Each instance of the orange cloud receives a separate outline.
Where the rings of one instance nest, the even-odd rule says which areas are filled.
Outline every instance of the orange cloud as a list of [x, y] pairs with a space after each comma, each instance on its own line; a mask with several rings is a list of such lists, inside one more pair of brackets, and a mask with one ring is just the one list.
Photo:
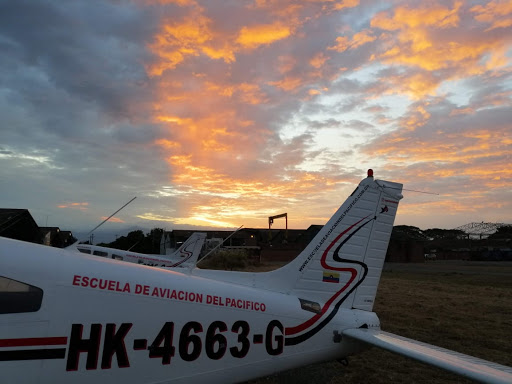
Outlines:
[[[178, 188], [182, 188], [185, 193], [202, 196], [201, 203], [191, 206], [186, 216], [169, 218], [169, 220], [179, 224], [208, 225], [226, 227], [235, 227], [240, 225], [251, 226], [262, 226], [269, 215], [275, 214], [277, 208], [286, 209], [297, 202], [297, 197], [307, 195], [311, 198], [319, 194], [324, 194], [335, 189], [340, 184], [340, 180], [327, 178], [319, 174], [305, 173], [301, 175], [293, 175], [289, 181], [252, 178], [242, 179], [231, 177], [216, 170], [205, 166], [198, 167], [193, 165], [190, 157], [176, 157], [168, 159], [176, 170], [173, 182]], [[295, 222], [302, 226], [311, 224], [306, 222], [302, 223], [306, 209], [297, 207], [293, 210]], [[319, 190], [319, 185], [324, 186]]]
[[258, 25], [247, 27], [243, 27], [240, 31], [236, 41], [240, 45], [245, 48], [252, 49], [256, 48], [262, 45], [267, 45], [289, 37], [292, 33], [291, 27], [281, 24], [279, 21], [273, 24], [263, 25]]
[[442, 28], [452, 27], [457, 26], [459, 19], [458, 12], [463, 3], [459, 1], [454, 3], [453, 10], [444, 6], [436, 4], [429, 4], [419, 8], [414, 9], [407, 6], [402, 6], [395, 9], [392, 17], [389, 16], [388, 12], [381, 12], [374, 17], [371, 22], [371, 26], [386, 30], [400, 30], [406, 27], [413, 29], [425, 26], [432, 26]]
[[[493, 133], [482, 131], [477, 133], [457, 134], [451, 134], [448, 132], [440, 131], [435, 135], [435, 139], [432, 140], [426, 145], [422, 143], [421, 139], [412, 137], [404, 140], [390, 140], [384, 143], [380, 148], [376, 149], [376, 155], [386, 154], [389, 160], [394, 161], [399, 161], [406, 158], [410, 161], [417, 162], [425, 162], [438, 161], [448, 163], [463, 163], [474, 162], [479, 159], [487, 158], [492, 147], [494, 156], [506, 155], [508, 151], [504, 146], [503, 140]], [[486, 170], [485, 173], [497, 171]], [[505, 172], [511, 173], [512, 169]], [[399, 143], [401, 145], [393, 145]]]
[[154, 141], [156, 145], [168, 150], [173, 148], [177, 148], [180, 147], [180, 143], [172, 141], [165, 139], [158, 139]]
[[402, 120], [402, 126], [406, 127], [406, 130], [413, 131], [419, 127], [423, 126], [429, 119], [431, 115], [426, 110], [423, 105], [419, 105], [414, 112], [409, 114], [410, 115]]
[[491, 24], [487, 31], [499, 28], [504, 28], [512, 26], [512, 2], [508, 1], [492, 1], [484, 5], [477, 5], [471, 8], [470, 11], [476, 14], [475, 19], [481, 22]]
[[336, 1], [336, 2], [334, 6], [334, 10], [341, 10], [345, 8], [352, 8], [358, 6], [360, 2], [358, 1], [360, 0], [344, 0], [340, 1]]
[[[402, 86], [411, 97], [418, 99], [428, 95], [434, 95], [439, 84], [443, 81], [469, 76], [481, 75], [487, 72], [503, 69], [510, 61], [506, 54], [508, 45], [506, 37], [482, 34], [473, 39], [466, 38], [458, 31], [461, 21], [460, 14], [464, 12], [462, 2], [456, 1], [452, 7], [436, 4], [423, 5], [416, 8], [409, 6], [401, 6], [390, 11], [380, 12], [371, 19], [371, 28], [386, 31], [379, 36], [383, 51], [374, 54], [372, 60], [380, 60], [387, 65], [399, 65], [416, 69], [423, 72], [414, 76], [401, 79]], [[490, 22], [494, 20], [490, 15], [495, 13], [506, 14], [510, 12], [508, 7], [493, 5], [493, 1], [485, 7], [478, 6], [471, 8], [472, 12], [477, 13], [481, 19]], [[337, 46], [330, 48], [339, 50], [348, 49], [350, 42], [346, 39], [340, 39]], [[434, 75], [434, 71], [449, 70], [441, 77]]]
[[454, 116], [468, 114], [473, 114], [475, 113], [475, 109], [471, 107], [466, 107], [468, 108], [457, 108], [451, 111], [450, 116]]
[[209, 81], [205, 81], [204, 85], [205, 87], [205, 91], [214, 93], [220, 96], [227, 97], [236, 97], [238, 101], [249, 104], [257, 104], [264, 103], [267, 98], [265, 94], [261, 89], [261, 87], [255, 84], [246, 83], [246, 82], [239, 84], [226, 84], [216, 83]]
[[169, 19], [164, 22], [159, 32], [154, 37], [153, 41], [149, 46], [150, 51], [160, 60], [147, 66], [147, 71], [150, 76], [161, 76], [165, 70], [173, 70], [189, 57], [195, 57], [203, 54], [214, 60], [223, 59], [227, 64], [236, 60], [234, 49], [227, 40], [219, 36], [213, 31], [211, 26], [213, 22], [211, 19], [203, 15], [201, 9], [199, 8], [193, 10], [192, 14], [180, 21], [176, 21]]
[[215, 59], [222, 59], [228, 63], [236, 61], [235, 55], [235, 51], [232, 47], [227, 44], [222, 45], [224, 46], [219, 47], [205, 46], [201, 47], [201, 51], [210, 58]]
[[241, 102], [248, 104], [256, 105], [263, 104], [269, 100], [266, 95], [261, 89], [261, 87], [255, 84], [243, 83], [238, 86], [237, 92], [238, 90], [238, 97]]
[[352, 40], [351, 48], [356, 48], [361, 46], [367, 43], [372, 42], [376, 40], [376, 37], [371, 35], [371, 31], [364, 30], [362, 31], [357, 33], [353, 35]]
[[458, 26], [459, 20], [458, 13], [462, 3], [457, 1], [452, 9], [438, 5], [431, 7], [430, 5], [423, 8], [413, 9], [406, 7], [398, 7], [391, 16], [386, 12], [379, 13], [371, 20], [371, 27], [390, 31], [398, 31], [398, 43], [379, 56], [386, 61], [414, 66], [430, 71], [436, 70], [455, 65], [460, 65], [460, 61], [471, 60], [470, 65], [477, 66], [476, 62], [482, 54], [490, 48], [487, 44], [478, 45], [473, 42], [467, 44], [455, 41], [449, 41], [444, 44], [440, 44], [435, 41], [431, 31], [438, 28], [445, 29]]
[[162, 5], [171, 4], [175, 4], [181, 6], [190, 6], [197, 5], [197, 2], [194, 0], [138, 0], [141, 2], [148, 4], [158, 4]]
[[340, 36], [336, 38], [336, 45], [334, 46], [328, 47], [329, 50], [334, 50], [338, 52], [343, 52], [349, 48], [350, 46], [349, 38], [345, 36]]
[[289, 72], [294, 68], [295, 68], [297, 64], [297, 60], [294, 57], [290, 56], [279, 56], [278, 59], [278, 70], [280, 74], [283, 74]]
[[109, 223], [110, 222], [119, 223], [125, 223], [125, 221], [119, 218], [114, 216], [114, 217], [109, 218], [105, 216], [104, 216], [100, 218], [102, 219], [100, 220], [104, 220], [108, 219]]
[[[169, 133], [173, 139], [155, 139], [154, 144], [164, 151], [171, 160], [169, 164], [176, 166], [176, 158], [183, 162], [185, 158], [194, 163], [197, 170], [204, 166], [220, 166], [228, 168], [232, 158], [247, 158], [252, 159], [256, 156], [259, 146], [267, 140], [270, 131], [257, 126], [254, 121], [238, 118], [236, 112], [224, 107], [217, 112], [213, 111], [205, 116], [193, 118], [179, 118], [175, 116], [159, 116], [160, 121], [169, 122]], [[178, 172], [184, 172], [181, 168]]]
[[413, 99], [420, 99], [424, 96], [430, 94], [434, 94], [439, 85], [439, 80], [432, 73], [426, 72], [422, 72], [404, 76], [399, 75], [393, 76], [388, 76], [381, 81], [389, 86], [388, 87], [385, 93], [392, 94], [406, 94]]
[[[510, 143], [512, 143], [512, 137], [505, 127], [501, 132], [497, 132], [484, 129], [475, 129], [464, 132], [450, 132], [449, 128], [437, 132], [426, 139], [400, 131], [396, 132], [381, 140], [378, 145], [371, 147], [371, 152], [378, 156], [385, 156], [387, 161], [395, 166], [408, 167], [415, 164], [422, 165], [413, 169], [414, 176], [409, 176], [414, 180], [436, 180], [441, 178], [466, 176], [472, 180], [472, 190], [480, 190], [484, 188], [494, 188], [505, 185], [512, 176], [512, 169], [503, 166], [502, 159], [511, 155]], [[458, 191], [463, 194], [468, 191]]]
[[272, 85], [285, 91], [292, 91], [296, 89], [301, 86], [304, 82], [305, 81], [301, 78], [297, 77], [285, 77], [284, 79], [277, 81], [268, 82], [269, 85]]
[[264, 9], [272, 15], [273, 19], [270, 23], [257, 23], [242, 26], [235, 30], [226, 30], [224, 21], [214, 20], [206, 15], [206, 10], [195, 2], [180, 1], [176, 3], [189, 11], [188, 15], [179, 20], [171, 18], [165, 19], [159, 31], [154, 37], [149, 49], [158, 60], [147, 65], [147, 71], [150, 76], [161, 76], [167, 70], [173, 70], [183, 63], [188, 59], [203, 55], [214, 60], [222, 60], [228, 64], [236, 61], [236, 56], [242, 51], [246, 53], [262, 46], [269, 46], [276, 42], [289, 38], [302, 23], [298, 15], [303, 6], [292, 3], [288, 4], [269, 2], [257, 2], [247, 8]]
[[70, 203], [64, 203], [57, 206], [58, 208], [65, 209], [77, 209], [83, 211], [87, 210], [88, 208], [89, 203], [87, 202], [72, 202]]
[[325, 56], [326, 55], [322, 52], [320, 52], [311, 59], [309, 63], [310, 63], [310, 65], [317, 69], [319, 69], [324, 65], [327, 60], [329, 60], [329, 57]]
[[344, 36], [340, 36], [336, 38], [336, 45], [326, 48], [329, 50], [333, 50], [339, 52], [343, 52], [348, 49], [355, 49], [364, 45], [371, 42], [375, 41], [377, 38], [373, 36], [371, 31], [367, 30], [363, 30], [363, 31], [356, 33], [350, 38]]

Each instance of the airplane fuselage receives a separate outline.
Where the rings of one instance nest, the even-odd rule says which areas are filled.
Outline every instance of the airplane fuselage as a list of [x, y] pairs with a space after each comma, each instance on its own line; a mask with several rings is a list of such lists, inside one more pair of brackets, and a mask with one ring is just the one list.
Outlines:
[[174, 259], [172, 261], [169, 257], [145, 254], [121, 250], [117, 250], [112, 248], [84, 244], [80, 244], [75, 247], [80, 253], [93, 255], [100, 257], [139, 264], [150, 266], [168, 267], [172, 267], [181, 260]]
[[206, 233], [194, 232], [176, 251], [169, 255], [162, 255], [146, 254], [87, 244], [74, 244], [66, 248], [68, 250], [110, 259], [128, 262], [150, 266], [172, 268], [186, 268], [190, 269], [194, 267], [199, 257], [204, 242], [206, 237]]
[[[3, 377], [17, 377], [16, 383], [42, 382], [51, 377], [51, 382], [111, 382], [115, 371], [115, 381], [124, 383], [210, 382], [241, 381], [305, 364], [342, 357], [354, 352], [350, 346], [335, 339], [336, 332], [378, 320], [373, 313], [361, 312], [359, 317], [352, 311], [340, 311], [328, 325], [308, 340], [296, 345], [285, 345], [286, 328], [306, 321], [313, 313], [304, 310], [296, 296], [242, 286], [236, 286], [204, 277], [185, 275], [177, 272], [79, 255], [71, 255], [67, 252], [13, 241], [7, 248], [13, 257], [1, 259], [0, 270], [10, 271], [7, 278], [37, 287], [43, 291], [41, 307], [37, 312], [7, 313], [0, 315], [0, 351]], [[42, 270], [37, 267], [37, 261], [44, 257], [45, 262], [56, 267]]]

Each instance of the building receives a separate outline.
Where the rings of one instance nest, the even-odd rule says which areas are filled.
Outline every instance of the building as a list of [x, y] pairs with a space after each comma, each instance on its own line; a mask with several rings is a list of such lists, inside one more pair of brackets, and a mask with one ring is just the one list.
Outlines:
[[[232, 231], [200, 231], [207, 233], [206, 245], [202, 255], [204, 255], [221, 244], [224, 249], [244, 249], [250, 257], [261, 262], [285, 262], [293, 260], [313, 239], [323, 226], [319, 225], [312, 225], [307, 229], [272, 229], [244, 228], [236, 232]], [[393, 229], [386, 257], [386, 262], [418, 263], [425, 261], [425, 250], [429, 240], [418, 228], [407, 226], [397, 226]], [[164, 233], [161, 248], [169, 253], [178, 248], [195, 230], [174, 230]]]
[[409, 226], [394, 226], [392, 232], [387, 252], [385, 261], [388, 262], [414, 263], [423, 262], [425, 261], [425, 243], [429, 240], [418, 228]]
[[59, 227], [39, 227], [41, 242], [45, 245], [61, 248], [64, 248], [72, 244], [76, 239], [72, 235], [71, 231], [61, 231]]
[[41, 243], [39, 228], [35, 221], [27, 209], [4, 209], [0, 209], [0, 236], [29, 242], [37, 243]]
[[42, 244], [57, 247], [65, 247], [73, 243], [75, 240], [70, 231], [62, 231], [57, 227], [39, 227], [27, 209], [5, 209], [0, 209], [0, 236], [13, 239], [29, 242]]

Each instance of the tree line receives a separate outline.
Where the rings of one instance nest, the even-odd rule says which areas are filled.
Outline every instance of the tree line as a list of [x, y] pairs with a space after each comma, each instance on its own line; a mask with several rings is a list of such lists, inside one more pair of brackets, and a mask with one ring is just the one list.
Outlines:
[[103, 243], [97, 244], [101, 246], [123, 250], [128, 250], [139, 253], [154, 254], [160, 254], [160, 245], [161, 239], [164, 233], [164, 230], [160, 228], [153, 228], [150, 232], [145, 234], [142, 230], [137, 230], [129, 232], [126, 236], [121, 236], [111, 243]]

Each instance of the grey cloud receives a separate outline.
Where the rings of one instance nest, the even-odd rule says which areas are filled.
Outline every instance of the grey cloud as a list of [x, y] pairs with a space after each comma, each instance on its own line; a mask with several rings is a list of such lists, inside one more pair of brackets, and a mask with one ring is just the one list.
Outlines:
[[48, 2], [22, 1], [4, 1], [0, 6], [0, 45], [6, 54], [0, 65], [0, 107], [4, 121], [0, 138], [21, 153], [30, 153], [40, 146], [54, 162], [79, 169], [105, 169], [115, 149], [121, 143], [138, 145], [129, 149], [136, 168], [156, 155], [140, 152], [138, 148], [152, 142], [160, 128], [155, 125], [141, 125], [133, 121], [146, 117], [143, 102], [152, 90], [142, 63], [146, 53], [144, 43], [152, 34], [151, 21], [143, 18], [149, 16], [132, 5], [98, 1]]
[[22, 79], [9, 77], [12, 71], [3, 73], [1, 85], [5, 88], [10, 88], [18, 92], [32, 104], [46, 104], [46, 88], [54, 88], [62, 92], [61, 98], [72, 96], [93, 104], [96, 109], [115, 116], [127, 116], [126, 103], [137, 98], [137, 92], [144, 93], [145, 89], [138, 85], [146, 81], [144, 69], [137, 58], [142, 59], [146, 52], [139, 48], [150, 31], [145, 31], [144, 24], [135, 11], [126, 6], [120, 7], [113, 3], [91, 2], [66, 2], [9, 1], [3, 3], [0, 9], [0, 33], [9, 57], [7, 69], [25, 67], [26, 73], [39, 72], [38, 76], [25, 77], [25, 86], [17, 82]]

